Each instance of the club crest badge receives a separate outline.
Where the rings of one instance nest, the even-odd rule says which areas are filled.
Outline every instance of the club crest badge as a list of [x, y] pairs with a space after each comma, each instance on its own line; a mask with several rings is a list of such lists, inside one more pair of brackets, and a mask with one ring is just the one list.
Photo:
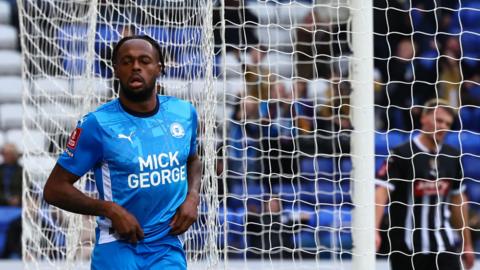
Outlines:
[[172, 136], [176, 138], [180, 138], [184, 137], [185, 133], [185, 131], [183, 127], [180, 123], [176, 122], [175, 122], [170, 125], [170, 131]]

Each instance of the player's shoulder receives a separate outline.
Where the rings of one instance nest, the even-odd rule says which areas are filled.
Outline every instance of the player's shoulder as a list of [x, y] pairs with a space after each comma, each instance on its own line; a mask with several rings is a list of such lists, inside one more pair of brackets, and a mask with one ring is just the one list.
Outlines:
[[391, 150], [391, 153], [394, 155], [406, 158], [412, 157], [413, 153], [412, 148], [412, 143], [414, 143], [410, 140], [408, 140], [404, 142], [395, 147]]
[[119, 101], [118, 98], [117, 98], [103, 104], [96, 108], [92, 113], [96, 115], [102, 114], [103, 113], [107, 113], [119, 111], [118, 106]]
[[111, 115], [111, 113], [116, 111], [118, 110], [118, 106], [116, 106], [117, 101], [116, 99], [101, 105], [94, 110], [88, 113], [81, 117], [77, 123], [77, 126], [82, 128], [83, 127], [98, 127], [100, 124], [102, 118], [105, 118], [105, 115]]
[[172, 106], [187, 106], [185, 107], [193, 106], [191, 102], [177, 97], [171, 96], [159, 95], [159, 98], [161, 105], [164, 104]]
[[186, 100], [171, 96], [159, 96], [160, 105], [160, 109], [182, 115], [190, 116], [192, 112], [192, 110], [196, 110], [195, 109], [192, 103]]
[[97, 118], [97, 121], [102, 122], [108, 121], [121, 115], [121, 112], [118, 98], [117, 98], [103, 104], [98, 107], [92, 112], [91, 113], [93, 116]]
[[443, 143], [441, 152], [447, 155], [454, 156], [460, 156], [461, 154], [460, 150], [448, 144], [444, 144]]
[[77, 122], [77, 127], [82, 128], [89, 127], [93, 127], [98, 126], [98, 121], [94, 113], [93, 112], [89, 112], [81, 117]]

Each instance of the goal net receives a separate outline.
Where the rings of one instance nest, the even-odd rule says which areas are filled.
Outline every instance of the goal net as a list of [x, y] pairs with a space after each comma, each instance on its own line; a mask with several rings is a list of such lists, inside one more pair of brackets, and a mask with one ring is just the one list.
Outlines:
[[[447, 99], [451, 107], [459, 110], [459, 116], [445, 141], [460, 150], [464, 180], [461, 184], [468, 187], [470, 209], [478, 209], [480, 177], [475, 167], [480, 151], [478, 118], [480, 114], [479, 35], [476, 19], [480, 14], [480, 7], [474, 0], [425, 2], [420, 1], [318, 0], [312, 1], [238, 0], [46, 1], [19, 1], [24, 86], [24, 165], [23, 256], [33, 270], [46, 261], [51, 268], [78, 268], [82, 263], [87, 267], [94, 241], [95, 219], [65, 212], [46, 204], [42, 198], [42, 190], [47, 177], [77, 120], [100, 104], [118, 96], [110, 59], [113, 46], [122, 36], [146, 33], [157, 40], [167, 56], [165, 74], [158, 82], [159, 93], [188, 99], [194, 103], [199, 113], [199, 151], [203, 163], [202, 194], [199, 219], [186, 234], [186, 249], [189, 262], [201, 262], [201, 268], [221, 267], [236, 269], [240, 263], [269, 268], [279, 264], [295, 267], [306, 265], [331, 269], [354, 269], [375, 269], [375, 173], [392, 153], [391, 149], [421, 133], [419, 118], [423, 103], [430, 98]], [[383, 242], [377, 255], [391, 256], [389, 218], [386, 214], [382, 230]], [[96, 194], [93, 176], [87, 174], [76, 186], [94, 198]], [[475, 226], [465, 221], [463, 228]], [[454, 229], [458, 241], [463, 237]], [[443, 206], [439, 201], [430, 207]]]
[[[29, 268], [34, 269], [45, 265], [46, 269], [77, 269], [89, 266], [90, 255], [94, 244], [95, 218], [72, 214], [48, 205], [42, 198], [43, 186], [60, 153], [64, 151], [69, 135], [83, 115], [105, 102], [117, 97], [118, 86], [113, 77], [111, 58], [113, 46], [122, 37], [134, 34], [149, 35], [158, 41], [166, 58], [165, 75], [158, 82], [158, 93], [177, 96], [191, 101], [197, 109], [199, 118], [199, 151], [202, 161], [202, 191], [199, 220], [184, 237], [189, 260], [202, 260], [206, 263], [214, 264], [217, 257], [216, 243], [218, 208], [214, 167], [215, 159], [215, 97], [212, 86], [213, 66], [212, 3], [208, 1], [153, 1], [19, 1], [22, 52], [24, 57], [23, 73], [25, 92], [23, 101], [25, 145], [23, 151], [23, 162], [25, 170], [24, 186], [23, 237], [23, 256]], [[92, 197], [98, 197], [93, 175], [89, 173], [77, 183], [76, 187]]]
[[[371, 20], [372, 10], [367, 1], [225, 1], [224, 6], [215, 10], [213, 16], [216, 45], [223, 45], [215, 52], [221, 56], [221, 78], [224, 84], [224, 106], [222, 122], [222, 144], [219, 148], [222, 157], [221, 184], [220, 226], [225, 227], [219, 247], [230, 261], [245, 261], [249, 268], [255, 267], [251, 262], [266, 261], [277, 267], [281, 265], [317, 267], [324, 269], [338, 269], [346, 262], [360, 258], [368, 264], [355, 262], [357, 269], [371, 269], [374, 258], [373, 240], [373, 171], [373, 57]], [[365, 170], [352, 173], [352, 163]], [[363, 143], [354, 145], [349, 142], [354, 136]], [[352, 243], [352, 234], [358, 243], [365, 243], [355, 247]], [[329, 265], [320, 264], [324, 259]], [[357, 117], [350, 117], [354, 111]]]

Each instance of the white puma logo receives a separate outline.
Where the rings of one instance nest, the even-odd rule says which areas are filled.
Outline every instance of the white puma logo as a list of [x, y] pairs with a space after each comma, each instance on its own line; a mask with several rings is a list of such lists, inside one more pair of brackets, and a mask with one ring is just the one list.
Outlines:
[[124, 134], [118, 134], [118, 138], [123, 139], [127, 139], [132, 145], [133, 143], [133, 142], [131, 138], [134, 133], [134, 131], [132, 131], [128, 136]]

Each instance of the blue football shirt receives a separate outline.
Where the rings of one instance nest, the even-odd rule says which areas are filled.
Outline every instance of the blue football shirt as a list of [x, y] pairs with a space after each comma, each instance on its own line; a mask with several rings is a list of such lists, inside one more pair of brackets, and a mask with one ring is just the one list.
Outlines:
[[[186, 197], [188, 185], [187, 176], [187, 158], [196, 154], [196, 142], [197, 114], [192, 104], [174, 97], [157, 96], [157, 108], [150, 115], [139, 115], [129, 111], [116, 99], [101, 106], [95, 111], [84, 116], [79, 122], [69, 138], [65, 152], [59, 157], [58, 164], [71, 173], [80, 176], [93, 169], [100, 200], [113, 201], [126, 209], [136, 217], [144, 231], [146, 242], [160, 241], [170, 231], [169, 222]], [[97, 220], [97, 244], [106, 243], [118, 240], [118, 235], [112, 231], [110, 219], [100, 216]]]

